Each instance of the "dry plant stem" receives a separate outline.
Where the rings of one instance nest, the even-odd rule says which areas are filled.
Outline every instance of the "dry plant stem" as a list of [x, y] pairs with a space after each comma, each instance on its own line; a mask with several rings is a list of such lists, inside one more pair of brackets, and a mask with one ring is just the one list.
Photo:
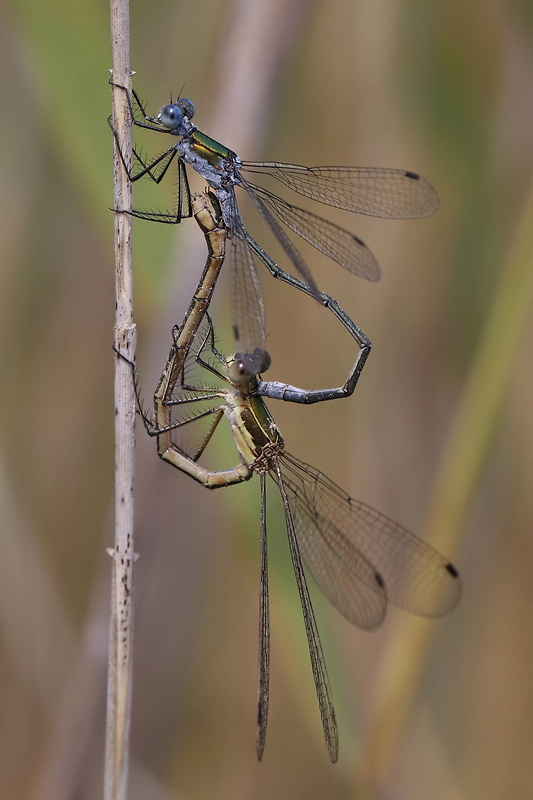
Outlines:
[[[108, 678], [104, 800], [125, 800], [127, 794], [133, 651], [133, 580], [134, 544], [133, 534], [134, 512], [133, 496], [135, 429], [135, 395], [131, 371], [124, 359], [116, 358], [114, 387], [115, 397], [115, 541], [113, 549], [109, 551], [112, 558], [112, 586]], [[131, 217], [125, 213], [115, 215], [116, 322], [115, 327], [115, 348], [133, 361], [135, 357], [136, 334], [132, 311], [132, 272]], [[131, 88], [129, 61], [129, 15], [128, 0], [111, 0], [112, 82]], [[120, 90], [113, 88], [113, 121], [126, 154], [131, 158], [131, 121]], [[114, 164], [114, 208], [131, 209], [131, 185], [115, 151]]]

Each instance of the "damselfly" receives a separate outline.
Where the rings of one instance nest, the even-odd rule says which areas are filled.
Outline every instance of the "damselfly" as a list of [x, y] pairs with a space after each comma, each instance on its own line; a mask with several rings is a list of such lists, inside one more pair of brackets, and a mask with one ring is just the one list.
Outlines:
[[[312, 669], [327, 748], [332, 761], [336, 761], [338, 753], [337, 725], [326, 665], [302, 561], [326, 596], [347, 619], [363, 629], [374, 629], [383, 621], [388, 601], [422, 616], [440, 616], [455, 607], [460, 595], [460, 580], [456, 568], [439, 552], [384, 515], [347, 494], [324, 474], [287, 453], [280, 433], [262, 398], [257, 395], [258, 373], [269, 364], [268, 354], [259, 349], [249, 356], [237, 354], [226, 360], [216, 348], [210, 318], [205, 314], [179, 370], [174, 369], [175, 343], [159, 385], [166, 387], [164, 400], [155, 395], [156, 414], [153, 424], [143, 415], [149, 433], [158, 437], [158, 455], [206, 487], [216, 488], [246, 481], [258, 473], [261, 489], [259, 668], [259, 689], [257, 719], [257, 755], [260, 760], [264, 749], [269, 703], [269, 675], [270, 635], [267, 554], [266, 475], [270, 475], [279, 490], [284, 510], [289, 547], [304, 619]], [[224, 416], [228, 420], [239, 457], [236, 467], [225, 470], [210, 471], [198, 463]], [[202, 428], [197, 442], [193, 430], [198, 424]], [[187, 435], [187, 444], [179, 440], [184, 431]], [[193, 374], [200, 369], [205, 379]]]
[[[179, 223], [183, 218], [191, 216], [191, 195], [185, 166], [189, 165], [206, 180], [218, 198], [230, 241], [234, 271], [233, 290], [234, 336], [239, 349], [248, 352], [265, 342], [264, 308], [261, 288], [254, 264], [254, 257], [263, 263], [273, 276], [319, 299], [320, 295], [307, 265], [280, 222], [353, 274], [374, 281], [380, 277], [377, 260], [359, 237], [315, 214], [291, 204], [245, 177], [257, 175], [275, 179], [301, 195], [334, 207], [377, 217], [396, 219], [420, 218], [433, 214], [439, 205], [437, 195], [429, 183], [414, 172], [397, 169], [329, 166], [311, 167], [275, 162], [244, 162], [234, 152], [197, 129], [191, 121], [195, 110], [192, 102], [183, 98], [164, 106], [155, 118], [148, 115], [135, 90], [131, 98], [125, 87], [120, 87], [125, 91], [134, 125], [180, 138], [154, 159], [144, 157], [137, 148], [133, 150], [133, 166], [128, 163], [115, 130], [115, 138], [121, 158], [131, 180], [135, 181], [145, 176], [159, 184], [174, 160], [177, 165], [177, 194], [175, 211], [171, 212], [135, 210], [128, 212], [139, 218], [166, 223]], [[274, 234], [303, 280], [298, 280], [279, 266], [253, 238], [243, 224], [235, 193], [236, 185], [244, 189]]]
[[[194, 215], [206, 239], [208, 254], [204, 269], [183, 323], [173, 329], [174, 346], [169, 355], [167, 366], [154, 397], [156, 412], [162, 418], [165, 413], [165, 402], [187, 355], [190, 345], [207, 310], [224, 260], [227, 230], [221, 217], [221, 211], [215, 194], [209, 189], [204, 195], [193, 195], [191, 204]], [[320, 292], [320, 301], [326, 307], [340, 320], [356, 342], [358, 349], [355, 360], [343, 385], [339, 387], [319, 389], [303, 389], [280, 381], [259, 382], [256, 389], [256, 394], [292, 402], [309, 404], [348, 396], [352, 394], [370, 351], [371, 343], [365, 335], [352, 321], [333, 298]]]

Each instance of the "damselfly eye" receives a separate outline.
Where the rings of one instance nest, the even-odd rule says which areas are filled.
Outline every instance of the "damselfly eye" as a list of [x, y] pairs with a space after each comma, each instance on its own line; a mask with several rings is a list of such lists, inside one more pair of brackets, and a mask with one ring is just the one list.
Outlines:
[[236, 385], [243, 385], [250, 382], [253, 376], [265, 371], [270, 367], [271, 362], [271, 358], [268, 352], [260, 348], [258, 348], [251, 353], [247, 354], [238, 353], [228, 364], [228, 373], [230, 381]]
[[157, 118], [161, 123], [162, 125], [171, 130], [175, 129], [181, 124], [184, 113], [181, 107], [177, 104], [168, 104], [162, 108]]
[[177, 104], [181, 110], [184, 116], [185, 116], [190, 120], [194, 115], [195, 111], [195, 107], [193, 103], [189, 100], [184, 98], [180, 98], [177, 102]]
[[237, 386], [249, 383], [253, 374], [249, 370], [243, 361], [241, 355], [237, 354], [228, 364], [228, 376], [231, 383]]
[[253, 376], [267, 371], [271, 364], [271, 358], [268, 352], [261, 348], [256, 348], [252, 353], [246, 354], [241, 356], [241, 360], [244, 366]]

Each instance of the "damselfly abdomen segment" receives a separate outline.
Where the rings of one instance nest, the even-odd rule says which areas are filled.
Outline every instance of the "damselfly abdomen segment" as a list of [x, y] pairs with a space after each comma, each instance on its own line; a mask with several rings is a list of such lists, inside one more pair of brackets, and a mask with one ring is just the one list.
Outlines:
[[[190, 101], [182, 99], [163, 107], [156, 118], [149, 116], [134, 90], [131, 97], [124, 88], [134, 125], [177, 138], [166, 151], [153, 158], [145, 157], [137, 148], [133, 149], [133, 166], [129, 167], [115, 133], [119, 154], [132, 182], [146, 177], [159, 184], [174, 162], [177, 170], [177, 195], [173, 212], [136, 210], [131, 212], [135, 217], [163, 223], [179, 223], [183, 218], [191, 216], [191, 197], [186, 167], [191, 167], [204, 178], [217, 196], [227, 230], [234, 273], [233, 292], [234, 331], [237, 348], [246, 353], [264, 345], [266, 332], [262, 291], [254, 263], [259, 260], [275, 277], [320, 299], [320, 294], [307, 264], [286, 232], [286, 227], [352, 273], [372, 281], [380, 279], [380, 268], [373, 254], [357, 235], [307, 210], [294, 205], [252, 181], [248, 176], [273, 178], [299, 194], [330, 206], [372, 216], [393, 219], [425, 218], [435, 212], [438, 206], [437, 194], [427, 180], [412, 171], [398, 169], [332, 166], [309, 167], [278, 162], [246, 162], [230, 149], [198, 130], [192, 121], [194, 106]], [[280, 267], [255, 240], [244, 226], [235, 192], [237, 186], [247, 193], [301, 277], [300, 281]]]

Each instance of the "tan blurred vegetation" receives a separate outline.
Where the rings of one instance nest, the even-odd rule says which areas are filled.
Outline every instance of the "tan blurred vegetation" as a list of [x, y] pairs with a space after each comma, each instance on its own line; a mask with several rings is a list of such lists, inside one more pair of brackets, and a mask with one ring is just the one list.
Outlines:
[[[323, 741], [279, 507], [270, 519], [273, 620], [271, 714], [264, 762], [257, 765], [254, 747], [258, 573], [258, 485], [252, 484], [210, 494], [158, 460], [153, 442], [138, 430], [136, 616], [131, 798], [399, 798], [443, 800], [533, 797], [532, 491], [533, 443], [531, 344], [533, 101], [533, 6], [527, 2], [373, 0], [132, 3], [134, 85], [154, 113], [178, 91], [195, 100], [198, 126], [249, 159], [404, 167], [426, 175], [439, 191], [442, 205], [436, 217], [415, 223], [357, 219], [330, 210], [331, 217], [363, 236], [383, 266], [382, 284], [365, 285], [313, 253], [309, 257], [320, 288], [337, 297], [375, 346], [353, 399], [310, 409], [269, 403], [291, 451], [323, 470], [352, 494], [438, 542], [460, 568], [465, 586], [461, 604], [450, 617], [427, 624], [393, 609], [379, 633], [354, 630], [314, 592], [340, 723], [340, 763], [330, 766]], [[48, 800], [100, 797], [102, 781], [107, 633], [113, 481], [113, 354], [112, 143], [108, 127], [110, 47], [106, 4], [21, 0], [4, 4], [0, 29], [2, 126], [0, 339], [2, 372], [0, 439], [0, 780], [3, 797]], [[134, 228], [135, 302], [142, 384], [147, 400], [168, 352], [171, 324], [180, 320], [204, 260], [203, 242], [192, 221], [179, 229], [137, 221]], [[268, 377], [310, 387], [339, 384], [353, 359], [353, 347], [325, 311], [263, 275], [273, 367]], [[222, 340], [230, 319], [222, 289], [215, 310]]]

